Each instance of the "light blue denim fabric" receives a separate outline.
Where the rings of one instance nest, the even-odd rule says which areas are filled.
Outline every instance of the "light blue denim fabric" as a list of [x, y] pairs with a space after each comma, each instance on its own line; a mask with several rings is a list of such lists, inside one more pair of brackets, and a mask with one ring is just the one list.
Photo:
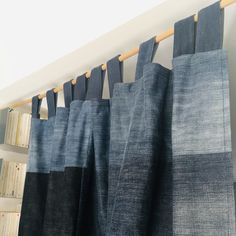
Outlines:
[[47, 120], [43, 120], [32, 118], [31, 125], [31, 133], [29, 153], [29, 157], [26, 176], [23, 199], [20, 222], [19, 229], [19, 235], [26, 236], [32, 236], [30, 235], [41, 236], [42, 234], [46, 199], [47, 195], [48, 179], [50, 169], [51, 151], [53, 138], [54, 124], [56, 118], [52, 117]]
[[27, 172], [40, 173], [49, 173], [50, 169], [51, 157], [51, 151], [53, 139], [54, 125], [55, 121], [55, 117], [52, 117], [47, 120], [43, 120], [32, 118], [31, 127], [31, 134], [29, 150], [29, 158], [27, 166]]
[[55, 120], [53, 138], [51, 153], [50, 171], [64, 171], [66, 144], [65, 146], [66, 140], [67, 131], [69, 112], [69, 108], [60, 107], [58, 108], [57, 108]]
[[229, 102], [228, 76], [227, 67], [227, 57], [225, 51], [219, 50], [209, 52], [199, 53], [192, 55], [186, 55], [175, 58], [173, 62], [174, 84], [174, 100], [172, 129], [173, 135], [173, 173], [174, 179], [173, 190], [174, 210], [173, 208], [174, 226], [174, 235], [235, 235], [235, 223], [234, 202], [231, 145]]
[[110, 144], [109, 167], [109, 181], [108, 204], [107, 235], [171, 235], [172, 231], [172, 223], [171, 162], [171, 112], [172, 108], [171, 104], [171, 82], [170, 71], [158, 64], [150, 63], [154, 52], [153, 42], [152, 39], [142, 44], [140, 51], [141, 55], [138, 60], [136, 74], [136, 81], [128, 84], [117, 83], [114, 87], [111, 110], [111, 129]]

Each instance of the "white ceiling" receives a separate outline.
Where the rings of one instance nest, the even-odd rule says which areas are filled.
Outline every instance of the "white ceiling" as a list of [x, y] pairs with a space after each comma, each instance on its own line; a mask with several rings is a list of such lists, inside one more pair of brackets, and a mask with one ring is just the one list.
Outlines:
[[42, 0], [38, 1], [26, 0], [9, 0], [0, 2], [0, 89], [4, 88], [61, 57], [79, 48], [94, 39], [142, 13], [163, 1], [164, 0], [121, 0], [117, 1], [103, 0], [96, 1], [92, 0], [81, 1], [75, 0]]

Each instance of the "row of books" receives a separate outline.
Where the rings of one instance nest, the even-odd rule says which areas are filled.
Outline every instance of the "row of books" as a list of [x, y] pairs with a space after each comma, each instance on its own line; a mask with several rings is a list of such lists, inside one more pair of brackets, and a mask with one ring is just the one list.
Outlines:
[[8, 114], [7, 118], [5, 134], [5, 138], [4, 142], [7, 144], [14, 145], [26, 148], [28, 148], [29, 144], [30, 129], [31, 123], [31, 115], [27, 113], [22, 113], [18, 111], [9, 111]]
[[3, 236], [17, 236], [18, 234], [19, 223], [20, 217], [20, 213], [10, 212], [0, 212], [0, 235]]
[[22, 163], [13, 162], [4, 160], [5, 159], [0, 159], [0, 196], [4, 197], [15, 198], [22, 198], [23, 196], [24, 183], [25, 179], [26, 171], [26, 164]]

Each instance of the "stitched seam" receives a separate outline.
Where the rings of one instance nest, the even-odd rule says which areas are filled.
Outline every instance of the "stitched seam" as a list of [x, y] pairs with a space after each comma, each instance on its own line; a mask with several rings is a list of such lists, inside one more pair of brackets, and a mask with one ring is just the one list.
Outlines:
[[[225, 129], [225, 102], [224, 85], [224, 76], [222, 67], [223, 67], [222, 63], [223, 61], [222, 52], [220, 57], [221, 64], [220, 62], [221, 70], [221, 79], [222, 85], [221, 83], [222, 87], [222, 97], [223, 103], [222, 108], [223, 120], [223, 124], [224, 140], [224, 158], [226, 158], [226, 146]], [[229, 204], [229, 188], [228, 183], [226, 187], [227, 189], [226, 200], [228, 208], [228, 213], [227, 215], [228, 219], [228, 223], [230, 227], [230, 223], [229, 215], [230, 211]], [[230, 228], [229, 226], [228, 229], [228, 236], [230, 233]]]

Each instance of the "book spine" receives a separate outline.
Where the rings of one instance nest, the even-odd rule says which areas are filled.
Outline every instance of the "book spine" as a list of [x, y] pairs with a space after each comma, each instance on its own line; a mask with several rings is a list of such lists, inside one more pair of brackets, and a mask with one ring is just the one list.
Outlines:
[[4, 164], [4, 160], [2, 159], [0, 159], [0, 196], [2, 196], [3, 181], [3, 174]]
[[3, 177], [3, 183], [2, 192], [2, 196], [6, 196], [6, 190], [7, 178], [8, 174], [9, 162], [4, 160], [4, 164]]
[[11, 123], [12, 117], [12, 113], [10, 112], [8, 112], [6, 126], [5, 136], [4, 143], [9, 144], [10, 140]]

